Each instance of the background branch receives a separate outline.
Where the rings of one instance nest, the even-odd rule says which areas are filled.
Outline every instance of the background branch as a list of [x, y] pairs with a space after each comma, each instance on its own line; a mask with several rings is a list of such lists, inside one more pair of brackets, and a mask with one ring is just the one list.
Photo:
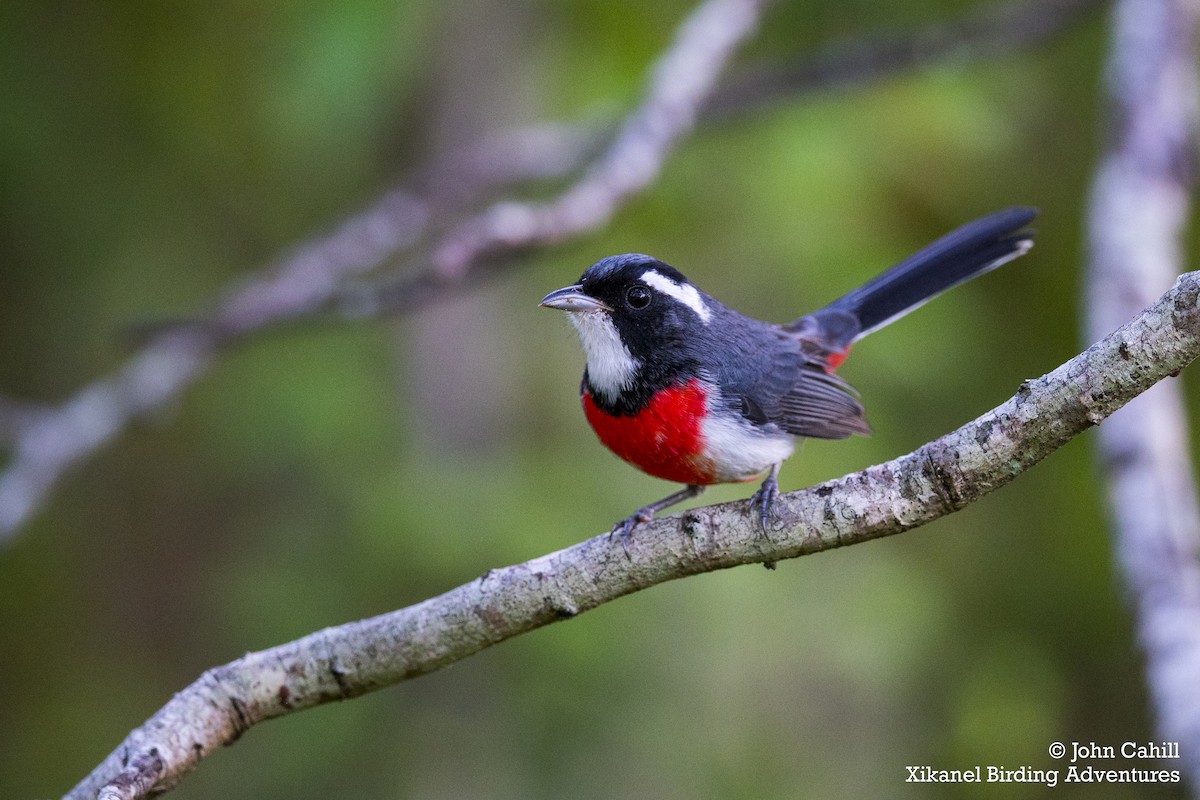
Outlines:
[[36, 422], [42, 414], [46, 413], [46, 409], [40, 407], [18, 402], [0, 395], [0, 446], [10, 446], [19, 440]]
[[814, 56], [796, 58], [793, 63], [750, 66], [733, 76], [703, 109], [705, 118], [721, 119], [769, 107], [803, 92], [844, 89], [863, 85], [883, 77], [935, 64], [1008, 53], [1043, 42], [1103, 4], [1101, 0], [1026, 0], [1019, 2], [986, 5], [948, 23], [928, 27], [908, 36], [873, 36], [829, 46]]
[[[210, 317], [187, 324], [147, 327], [148, 343], [115, 372], [88, 385], [31, 424], [3, 432], [12, 457], [0, 476], [0, 545], [40, 508], [56, 484], [71, 467], [93, 456], [140, 416], [162, 408], [205, 374], [219, 349], [272, 326], [335, 310], [352, 317], [392, 314], [419, 308], [459, 289], [466, 279], [497, 272], [536, 249], [599, 229], [634, 195], [655, 178], [677, 143], [692, 130], [698, 115], [727, 117], [826, 88], [881, 78], [900, 70], [947, 59], [983, 56], [1039, 41], [1058, 33], [1096, 0], [1058, 0], [998, 6], [911, 36], [838, 47], [786, 69], [755, 68], [721, 88], [715, 82], [738, 44], [751, 35], [763, 8], [751, 0], [710, 0], [691, 16], [657, 64], [645, 98], [611, 136], [599, 125], [550, 125], [485, 136], [480, 145], [419, 176], [419, 183], [439, 187], [435, 193], [395, 189], [321, 238], [300, 245], [278, 265], [229, 292]], [[504, 201], [451, 227], [432, 247], [431, 267], [406, 277], [348, 284], [427, 241], [440, 222], [491, 193], [534, 179], [559, 178], [573, 173], [606, 139], [611, 142], [576, 181], [547, 203]]]
[[[1195, 165], [1197, 98], [1195, 35], [1200, 5], [1186, 0], [1123, 0], [1114, 5], [1113, 40], [1107, 83], [1110, 121], [1108, 143], [1093, 186], [1088, 221], [1087, 335], [1094, 337], [1169, 284], [1183, 265], [1183, 232], [1191, 209], [1190, 194]], [[1200, 588], [1200, 521], [1182, 386], [1171, 381], [1154, 388], [1122, 410], [1099, 432], [1098, 455], [1107, 485], [1118, 557], [1133, 605], [1161, 739], [1180, 743], [1184, 766], [1194, 789], [1200, 790]]]
[[764, 539], [741, 501], [702, 508], [658, 520], [635, 533], [629, 558], [604, 535], [525, 563], [491, 571], [477, 580], [409, 608], [315, 633], [288, 644], [255, 653], [207, 672], [129, 736], [102, 764], [67, 795], [68, 800], [140, 798], [173, 786], [215, 748], [231, 743], [257, 722], [324, 703], [353, 697], [429, 672], [532, 629], [575, 616], [608, 601], [668, 580], [745, 564], [791, 558], [899, 533], [956, 511], [1005, 484], [1075, 436], [1097, 424], [1158, 381], [1177, 373], [1200, 355], [1200, 273], [1188, 273], [1151, 307], [1092, 347], [1043, 377], [1023, 382], [1012, 399], [957, 430], [902, 457], [814, 487], [784, 495], [778, 505], [779, 525]]

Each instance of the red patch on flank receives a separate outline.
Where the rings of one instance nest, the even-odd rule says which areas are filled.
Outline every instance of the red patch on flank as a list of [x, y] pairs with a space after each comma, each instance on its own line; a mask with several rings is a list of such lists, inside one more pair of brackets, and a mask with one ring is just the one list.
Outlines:
[[843, 364], [850, 350], [849, 345], [845, 349], [839, 352], [832, 352], [827, 355], [825, 359], [825, 368], [827, 372], [831, 373]]
[[704, 447], [701, 424], [706, 412], [706, 392], [698, 380], [693, 379], [685, 385], [663, 389], [654, 395], [647, 406], [632, 416], [613, 416], [599, 409], [587, 391], [582, 393], [582, 402], [586, 418], [603, 444], [619, 457], [651, 475], [673, 482], [703, 485], [715, 483], [713, 463], [703, 455]]

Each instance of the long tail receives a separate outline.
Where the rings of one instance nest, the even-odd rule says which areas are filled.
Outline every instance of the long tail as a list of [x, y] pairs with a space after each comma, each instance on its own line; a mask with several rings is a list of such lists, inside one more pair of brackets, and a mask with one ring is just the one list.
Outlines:
[[901, 317], [944, 291], [993, 269], [1024, 254], [1032, 245], [1032, 232], [1022, 230], [1036, 217], [1037, 209], [1024, 207], [1013, 207], [970, 222], [956, 229], [865, 284], [787, 327], [796, 331], [812, 332], [815, 321], [819, 339], [823, 339], [834, 353], [842, 351], [855, 341]]

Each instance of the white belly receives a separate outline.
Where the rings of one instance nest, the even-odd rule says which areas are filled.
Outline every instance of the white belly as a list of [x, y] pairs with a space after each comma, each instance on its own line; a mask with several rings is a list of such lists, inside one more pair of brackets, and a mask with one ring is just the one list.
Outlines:
[[751, 428], [739, 420], [718, 418], [710, 415], [702, 422], [701, 431], [705, 446], [705, 453], [715, 465], [715, 476], [718, 482], [737, 482], [753, 480], [775, 465], [791, 456], [795, 448], [796, 438], [784, 432], [770, 433]]

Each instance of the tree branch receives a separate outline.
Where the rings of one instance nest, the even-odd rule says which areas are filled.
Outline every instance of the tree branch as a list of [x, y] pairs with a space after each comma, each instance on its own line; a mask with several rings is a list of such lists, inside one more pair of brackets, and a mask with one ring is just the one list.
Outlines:
[[131, 800], [169, 789], [218, 746], [228, 745], [257, 722], [336, 700], [351, 698], [432, 671], [532, 629], [572, 617], [611, 600], [666, 581], [733, 566], [792, 558], [899, 533], [956, 511], [1005, 484], [1076, 435], [1101, 421], [1159, 380], [1175, 374], [1200, 355], [1200, 273], [1188, 273], [1159, 300], [1121, 328], [1049, 374], [1023, 382], [1012, 399], [957, 430], [892, 461], [779, 498], [776, 527], [764, 538], [743, 501], [714, 505], [657, 520], [635, 531], [630, 555], [604, 535], [525, 563], [498, 569], [442, 595], [398, 611], [328, 629], [210, 670], [135, 731], [91, 774], [65, 796], [69, 799]]
[[[1195, 32], [1200, 16], [1199, 4], [1174, 0], [1124, 0], [1115, 5], [1112, 53], [1108, 76], [1110, 140], [1096, 174], [1089, 213], [1088, 334], [1107, 329], [1170, 282], [1182, 266], [1182, 235], [1189, 215], [1197, 116]], [[1132, 601], [1160, 738], [1179, 743], [1185, 771], [1195, 791], [1200, 789], [1200, 577], [1200, 516], [1191, 461], [1187, 418], [1180, 385], [1170, 383], [1145, 394], [1112, 419], [1100, 432], [1098, 455], [1107, 484], [1118, 558]]]

